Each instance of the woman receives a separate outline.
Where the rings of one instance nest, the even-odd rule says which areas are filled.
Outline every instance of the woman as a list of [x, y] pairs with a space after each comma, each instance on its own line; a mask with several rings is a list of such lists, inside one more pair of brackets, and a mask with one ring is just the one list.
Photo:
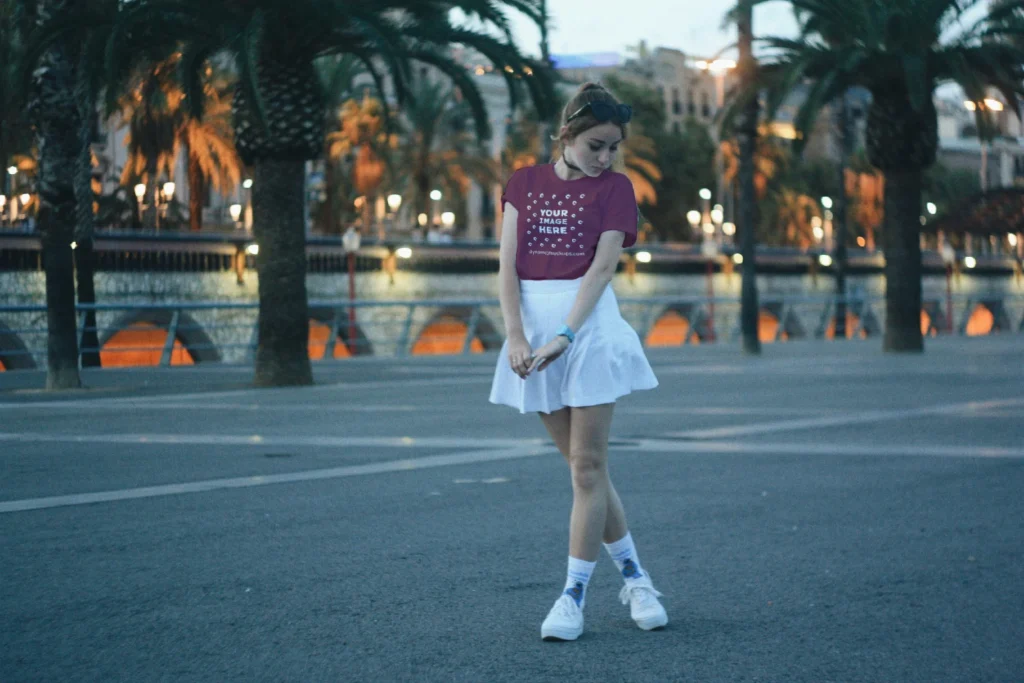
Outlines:
[[510, 178], [502, 199], [504, 214], [500, 250], [500, 300], [507, 336], [493, 382], [490, 402], [515, 407], [522, 413], [537, 412], [570, 468], [573, 490], [567, 582], [565, 588], [541, 626], [544, 640], [576, 640], [582, 632], [586, 590], [603, 542], [626, 581], [619, 598], [630, 606], [633, 619], [645, 631], [665, 626], [667, 617], [649, 576], [641, 567], [625, 518], [622, 504], [607, 472], [607, 451], [614, 401], [634, 390], [654, 389], [658, 384], [634, 330], [622, 318], [611, 285], [623, 248], [636, 242], [638, 215], [633, 189], [628, 177], [610, 170], [633, 112], [599, 84], [585, 84], [566, 105], [558, 138], [564, 148], [558, 162], [521, 169]]

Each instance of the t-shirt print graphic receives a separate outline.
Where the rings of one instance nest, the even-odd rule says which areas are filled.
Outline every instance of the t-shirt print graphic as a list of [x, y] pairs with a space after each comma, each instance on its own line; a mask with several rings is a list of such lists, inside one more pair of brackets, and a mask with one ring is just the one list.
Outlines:
[[528, 192], [526, 199], [527, 246], [529, 255], [572, 257], [587, 257], [587, 251], [583, 242], [583, 227], [586, 207], [582, 205], [589, 199], [586, 193]]

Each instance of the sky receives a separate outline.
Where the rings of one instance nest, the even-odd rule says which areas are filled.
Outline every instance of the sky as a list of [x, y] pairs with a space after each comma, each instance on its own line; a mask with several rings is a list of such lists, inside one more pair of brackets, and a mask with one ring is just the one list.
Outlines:
[[[679, 49], [690, 55], [704, 57], [711, 56], [735, 41], [735, 30], [722, 30], [722, 17], [734, 5], [734, 1], [704, 0], [548, 0], [549, 11], [553, 18], [553, 28], [550, 38], [551, 54], [574, 54], [598, 52], [615, 52], [625, 55], [627, 46], [634, 46], [645, 39], [649, 47], [666, 47]], [[784, 2], [772, 2], [755, 9], [754, 26], [756, 35], [793, 35], [796, 27], [789, 4]], [[513, 11], [513, 25], [518, 46], [527, 54], [539, 55], [539, 29], [528, 20]]]

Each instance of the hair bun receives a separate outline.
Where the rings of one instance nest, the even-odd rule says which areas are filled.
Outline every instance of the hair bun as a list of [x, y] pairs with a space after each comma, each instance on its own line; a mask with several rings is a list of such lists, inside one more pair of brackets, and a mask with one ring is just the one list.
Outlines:
[[605, 87], [599, 83], [595, 82], [587, 82], [580, 86], [578, 93], [581, 93], [593, 90], [606, 91]]

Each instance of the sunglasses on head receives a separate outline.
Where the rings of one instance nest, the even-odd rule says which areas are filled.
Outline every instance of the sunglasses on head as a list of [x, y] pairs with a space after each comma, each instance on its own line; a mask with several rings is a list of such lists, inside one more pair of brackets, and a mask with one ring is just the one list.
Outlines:
[[631, 106], [623, 104], [614, 105], [610, 103], [601, 101], [589, 102], [572, 114], [565, 120], [567, 124], [580, 117], [589, 111], [597, 121], [604, 123], [614, 119], [623, 124], [628, 123], [632, 117], [632, 110]]

